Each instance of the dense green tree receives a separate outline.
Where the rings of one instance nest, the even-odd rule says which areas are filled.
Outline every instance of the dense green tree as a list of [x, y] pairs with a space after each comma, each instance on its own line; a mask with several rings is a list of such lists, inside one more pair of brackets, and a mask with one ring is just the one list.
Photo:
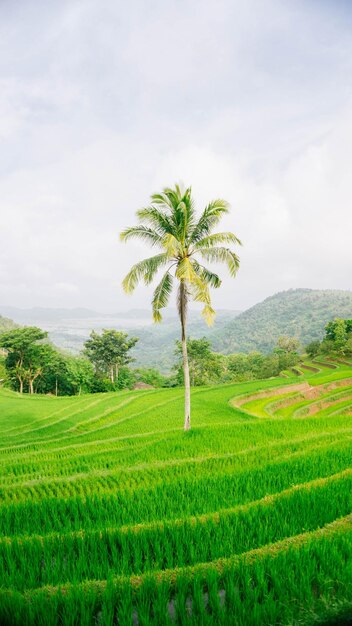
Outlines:
[[0, 346], [6, 350], [7, 354], [5, 363], [10, 379], [16, 380], [21, 394], [24, 390], [26, 385], [30, 393], [34, 393], [34, 382], [39, 377], [42, 372], [43, 366], [41, 357], [44, 347], [39, 343], [47, 337], [47, 333], [36, 327], [23, 327], [1, 333], [0, 338]]
[[210, 325], [213, 321], [215, 313], [211, 305], [209, 287], [220, 288], [221, 280], [218, 275], [204, 266], [202, 261], [226, 264], [232, 277], [236, 276], [240, 261], [231, 247], [240, 243], [237, 237], [231, 232], [213, 233], [214, 228], [229, 209], [228, 203], [221, 199], [213, 200], [205, 208], [198, 219], [190, 187], [186, 189], [178, 185], [151, 196], [151, 203], [148, 207], [138, 211], [139, 225], [128, 228], [121, 233], [121, 240], [126, 241], [133, 238], [138, 238], [159, 249], [159, 253], [134, 265], [123, 281], [123, 288], [130, 294], [141, 280], [149, 286], [161, 268], [166, 269], [154, 292], [152, 303], [154, 321], [161, 321], [161, 311], [168, 303], [172, 291], [174, 276], [178, 283], [178, 309], [181, 326], [181, 340], [183, 359], [185, 394], [184, 427], [187, 431], [190, 427], [190, 380], [186, 328], [188, 302], [192, 299], [203, 304], [203, 316]]
[[[268, 355], [271, 359], [271, 369], [274, 373], [270, 375], [277, 375], [282, 371], [295, 365], [299, 362], [299, 356], [298, 351], [300, 346], [299, 342], [295, 337], [291, 337], [287, 335], [283, 335], [278, 338], [277, 342], [272, 355]], [[269, 367], [269, 361], [266, 366]]]
[[43, 371], [37, 386], [37, 391], [44, 393], [54, 393], [56, 396], [60, 394], [63, 387], [63, 379], [65, 378], [66, 370], [66, 365], [64, 357], [61, 353], [52, 346], [48, 344], [45, 351], [42, 354], [42, 359]]
[[158, 369], [154, 368], [139, 368], [132, 370], [135, 377], [135, 382], [142, 382], [157, 388], [164, 387], [167, 383], [168, 379], [160, 373]]
[[352, 354], [352, 333], [349, 333], [348, 337], [346, 341], [345, 348], [345, 354], [350, 355]]
[[325, 327], [325, 337], [322, 346], [323, 351], [327, 353], [330, 352], [335, 352], [341, 355], [345, 355], [345, 352], [349, 352], [350, 340], [352, 336], [352, 320], [350, 319], [334, 318], [336, 319], [330, 321]]
[[83, 357], [79, 357], [65, 356], [65, 366], [67, 374], [64, 378], [62, 382], [67, 385], [68, 389], [66, 393], [70, 393], [70, 395], [74, 395], [84, 393], [88, 393], [93, 391], [94, 377], [94, 370], [92, 365], [89, 360]]
[[98, 373], [109, 375], [112, 385], [118, 380], [119, 369], [134, 360], [129, 353], [131, 349], [137, 342], [139, 338], [129, 337], [127, 333], [121, 332], [114, 330], [108, 330], [104, 329], [101, 334], [94, 331], [91, 332], [90, 337], [84, 344], [84, 353], [87, 357], [94, 365]]
[[316, 357], [319, 353], [321, 348], [321, 343], [319, 340], [315, 340], [306, 345], [306, 352], [309, 357], [312, 358]]
[[40, 393], [51, 393], [57, 395], [75, 395], [84, 392], [92, 392], [94, 389], [94, 370], [92, 365], [86, 358], [74, 356], [57, 351], [53, 346], [47, 344], [45, 353], [42, 354], [43, 362], [42, 360], [43, 371], [38, 381], [36, 391]]
[[233, 354], [227, 356], [227, 380], [229, 381], [233, 380], [238, 381], [249, 380], [254, 378], [253, 372], [250, 368], [249, 361], [249, 355], [241, 353]]
[[280, 370], [280, 359], [278, 353], [272, 353], [268, 355], [264, 355], [258, 352], [253, 352], [248, 354], [242, 354], [240, 353], [227, 356], [227, 374], [226, 381], [236, 381], [241, 382], [245, 381], [271, 377], [279, 374], [282, 368]]
[[21, 392], [26, 391], [30, 393], [51, 393], [57, 395], [73, 395], [82, 391], [91, 391], [93, 387], [94, 372], [91, 363], [85, 358], [68, 355], [59, 351], [52, 345], [46, 341], [47, 333], [36, 327], [26, 327], [12, 330], [0, 335], [0, 344], [6, 351], [5, 365], [8, 379], [14, 388]]
[[278, 338], [276, 345], [277, 350], [283, 350], [284, 352], [289, 353], [298, 352], [300, 344], [297, 338], [288, 336], [289, 335], [283, 335]]
[[[187, 350], [189, 363], [190, 381], [191, 386], [205, 385], [217, 382], [221, 379], [221, 357], [210, 350], [210, 342], [204, 337], [200, 339], [193, 339], [189, 338], [187, 341]], [[183, 361], [183, 353], [181, 341], [176, 341], [176, 355], [180, 358], [180, 362], [176, 365], [177, 371], [177, 377], [181, 384], [184, 384]]]
[[347, 339], [346, 321], [340, 318], [337, 318], [334, 323], [334, 342], [335, 350], [341, 354], [344, 354], [344, 350]]
[[[253, 372], [253, 377], [256, 379], [261, 377], [263, 368], [264, 368], [266, 363], [266, 356], [257, 351], [253, 351], [248, 354], [248, 365], [249, 371]], [[269, 376], [273, 374], [270, 373]]]

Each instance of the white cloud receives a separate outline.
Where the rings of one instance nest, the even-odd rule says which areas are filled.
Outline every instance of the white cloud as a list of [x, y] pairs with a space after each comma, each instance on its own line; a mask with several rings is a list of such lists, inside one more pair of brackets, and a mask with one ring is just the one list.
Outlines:
[[54, 289], [61, 291], [59, 292], [70, 294], [79, 292], [78, 291], [78, 286], [71, 283], [62, 282], [60, 282], [53, 285]]
[[280, 3], [276, 1], [181, 3], [170, 0], [147, 7], [142, 3], [122, 8], [110, 0], [53, 4], [32, 1], [26, 5], [22, 22], [9, 7], [2, 7], [3, 19], [0, 28], [0, 132], [3, 142], [0, 151], [0, 303], [17, 305], [86, 306], [110, 310], [148, 304], [151, 290], [142, 288], [129, 300], [122, 295], [120, 283], [129, 266], [148, 251], [136, 242], [125, 247], [117, 241], [120, 229], [134, 222], [134, 211], [146, 203], [151, 192], [180, 179], [191, 185], [200, 208], [212, 197], [224, 196], [234, 208], [223, 226], [232, 229], [242, 238], [241, 269], [236, 282], [224, 279], [224, 289], [214, 297], [220, 307], [243, 308], [280, 289], [303, 286], [350, 288], [351, 188], [349, 166], [352, 154], [351, 73], [352, 43], [348, 15], [342, 16], [334, 5], [327, 3], [318, 10], [307, 3]]

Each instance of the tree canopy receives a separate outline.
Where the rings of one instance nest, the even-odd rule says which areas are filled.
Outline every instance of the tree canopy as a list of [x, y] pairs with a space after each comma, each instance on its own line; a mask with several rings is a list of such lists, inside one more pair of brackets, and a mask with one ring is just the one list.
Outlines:
[[7, 352], [7, 356], [5, 362], [6, 366], [10, 373], [10, 377], [17, 379], [19, 387], [19, 391], [22, 393], [25, 385], [27, 385], [31, 394], [34, 390], [34, 382], [42, 372], [43, 364], [43, 351], [45, 351], [45, 347], [39, 343], [47, 337], [47, 333], [36, 327], [24, 327], [5, 332], [0, 335], [0, 347], [4, 348]]
[[128, 337], [128, 334], [120, 331], [104, 329], [101, 334], [95, 331], [91, 331], [90, 338], [84, 343], [84, 353], [96, 368], [96, 371], [109, 376], [112, 383], [117, 382], [119, 370], [122, 366], [125, 366], [133, 361], [133, 357], [130, 354], [130, 350], [134, 347], [139, 338], [132, 337]]

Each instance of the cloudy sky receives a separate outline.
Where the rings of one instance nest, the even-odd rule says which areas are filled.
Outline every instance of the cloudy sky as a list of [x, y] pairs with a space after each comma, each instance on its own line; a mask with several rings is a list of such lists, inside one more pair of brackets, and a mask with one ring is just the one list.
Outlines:
[[0, 0], [0, 304], [27, 307], [37, 306], [64, 307], [88, 306], [104, 312], [147, 306], [151, 290], [142, 287], [129, 299], [121, 290], [121, 280], [132, 263], [150, 253], [143, 245], [119, 243], [118, 232], [135, 222], [134, 212], [147, 203], [149, 194], [180, 180], [191, 185], [199, 208], [214, 197], [225, 197], [233, 207], [223, 226], [234, 231], [243, 241], [240, 271], [236, 280], [224, 279], [223, 288], [214, 294], [214, 303], [220, 308], [243, 309], [278, 291], [299, 287], [351, 289], [352, 250], [352, 3], [348, 0], [134, 0], [128, 3], [117, 0]]

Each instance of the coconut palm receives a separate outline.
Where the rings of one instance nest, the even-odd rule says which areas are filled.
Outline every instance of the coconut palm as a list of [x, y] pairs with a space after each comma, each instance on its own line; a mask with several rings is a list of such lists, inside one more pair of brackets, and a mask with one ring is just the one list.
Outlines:
[[190, 386], [186, 330], [187, 308], [190, 299], [203, 304], [202, 314], [209, 326], [214, 322], [215, 312], [211, 305], [209, 287], [220, 288], [221, 280], [218, 275], [203, 265], [202, 261], [226, 264], [231, 276], [235, 276], [239, 267], [239, 258], [229, 246], [240, 243], [239, 239], [231, 232], [212, 233], [213, 229], [229, 210], [229, 204], [223, 199], [214, 200], [208, 204], [197, 219], [195, 207], [190, 187], [186, 189], [181, 184], [172, 188], [164, 188], [162, 192], [152, 195], [150, 205], [136, 212], [140, 224], [124, 230], [120, 236], [123, 241], [138, 238], [159, 249], [159, 253], [135, 264], [131, 269], [123, 281], [123, 288], [128, 293], [133, 292], [140, 280], [149, 286], [161, 268], [166, 270], [155, 288], [152, 301], [153, 318], [156, 323], [162, 320], [161, 310], [168, 305], [175, 278], [178, 283], [177, 303], [181, 327], [185, 396], [184, 430], [190, 430]]

